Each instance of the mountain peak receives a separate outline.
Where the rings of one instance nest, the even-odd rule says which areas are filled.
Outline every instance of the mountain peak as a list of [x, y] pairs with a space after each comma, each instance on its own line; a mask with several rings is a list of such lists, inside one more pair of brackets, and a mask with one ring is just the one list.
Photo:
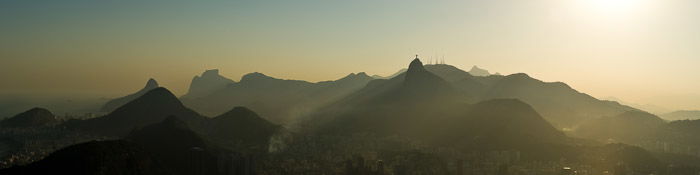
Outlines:
[[209, 69], [211, 70], [206, 70], [202, 75], [202, 77], [214, 76], [218, 76], [219, 74], [219, 70], [217, 69]]
[[188, 92], [182, 98], [197, 98], [206, 96], [210, 95], [231, 85], [236, 83], [236, 82], [223, 76], [219, 75], [219, 69], [210, 69], [202, 73], [201, 76], [194, 76], [190, 84]]
[[275, 79], [262, 73], [257, 72], [253, 72], [245, 75], [241, 78], [241, 82], [248, 81], [264, 79]]
[[525, 73], [514, 73], [516, 74], [512, 74], [505, 77], [511, 79], [518, 79], [523, 80], [534, 79], [532, 78], [527, 74]]
[[426, 69], [423, 67], [423, 63], [416, 57], [409, 65], [408, 72], [423, 71]]
[[479, 66], [474, 65], [469, 72], [471, 75], [476, 76], [487, 76], [491, 75], [489, 71], [478, 67]]
[[110, 112], [119, 107], [141, 96], [151, 90], [159, 87], [159, 86], [156, 80], [152, 78], [150, 78], [147, 82], [145, 86], [140, 90], [135, 93], [126, 96], [113, 99], [104, 104], [100, 110], [100, 111], [105, 112]]
[[158, 87], [147, 92], [141, 96], [129, 102], [118, 108], [113, 112], [122, 112], [126, 109], [130, 109], [135, 107], [140, 108], [150, 107], [152, 108], [157, 106], [170, 108], [179, 107], [184, 107], [177, 97], [170, 91], [163, 87]]
[[195, 112], [185, 107], [179, 99], [175, 95], [165, 88], [161, 87], [149, 91], [141, 96], [121, 106], [105, 116], [97, 118], [85, 120], [81, 120], [68, 124], [67, 127], [91, 131], [110, 136], [123, 136], [131, 131], [136, 127], [142, 127], [151, 124], [161, 122], [169, 116], [176, 116], [180, 119], [187, 122], [200, 122], [203, 117]]
[[260, 117], [253, 111], [245, 107], [243, 107], [237, 106], [239, 107], [235, 107], [231, 110], [215, 118], [226, 118], [235, 117], [233, 118], [240, 117], [249, 117], [253, 116], [256, 118]]
[[163, 87], [159, 87], [149, 91], [139, 98], [137, 99], [145, 99], [160, 98], [164, 99], [175, 100], [179, 101], [175, 95], [170, 91], [167, 89]]
[[147, 82], [144, 88], [145, 89], [149, 89], [147, 90], [153, 89], [159, 87], [159, 85], [155, 79], [151, 78], [147, 81]]
[[354, 80], [365, 79], [369, 80], [370, 79], [374, 79], [368, 75], [364, 72], [360, 72], [358, 73], [351, 73], [344, 77], [340, 79], [339, 79], [335, 81], [345, 81]]

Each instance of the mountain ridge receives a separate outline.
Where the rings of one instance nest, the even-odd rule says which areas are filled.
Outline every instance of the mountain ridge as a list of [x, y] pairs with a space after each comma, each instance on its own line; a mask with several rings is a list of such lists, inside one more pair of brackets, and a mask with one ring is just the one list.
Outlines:
[[105, 103], [100, 110], [102, 112], [111, 112], [117, 108], [137, 98], [151, 90], [159, 87], [159, 86], [156, 80], [152, 78], [150, 78], [142, 89], [132, 94], [125, 96], [113, 99]]
[[196, 98], [206, 96], [225, 88], [230, 85], [237, 83], [232, 80], [220, 75], [218, 69], [211, 69], [205, 71], [199, 76], [194, 76], [190, 84], [188, 91], [182, 98]]

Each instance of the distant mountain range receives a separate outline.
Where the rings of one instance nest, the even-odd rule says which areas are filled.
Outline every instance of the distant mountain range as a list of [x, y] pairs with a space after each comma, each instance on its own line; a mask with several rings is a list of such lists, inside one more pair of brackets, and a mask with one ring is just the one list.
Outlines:
[[278, 124], [285, 124], [294, 120], [299, 117], [308, 113], [323, 105], [338, 99], [356, 90], [365, 86], [369, 81], [373, 79], [364, 73], [350, 74], [340, 79], [333, 81], [327, 81], [315, 83], [297, 80], [286, 80], [274, 78], [258, 72], [244, 75], [240, 82], [226, 86], [225, 88], [215, 91], [208, 95], [197, 98], [182, 98], [183, 102], [189, 107], [206, 115], [211, 116], [219, 115], [236, 106], [245, 106], [253, 110], [258, 112], [267, 119]]
[[83, 120], [74, 120], [68, 121], [63, 124], [66, 127], [93, 133], [98, 133], [103, 135], [123, 137], [128, 135], [135, 130], [143, 130], [148, 131], [146, 127], [164, 121], [168, 124], [176, 124], [182, 127], [190, 128], [195, 132], [206, 137], [210, 141], [226, 142], [230, 149], [245, 151], [267, 152], [268, 146], [268, 142], [274, 133], [283, 132], [282, 127], [271, 123], [260, 117], [255, 113], [244, 107], [235, 107], [231, 110], [219, 116], [213, 118], [205, 117], [186, 107], [168, 90], [161, 87], [152, 90], [132, 101], [118, 108], [113, 112], [98, 118]]
[[700, 111], [696, 110], [682, 110], [680, 111], [676, 111], [660, 115], [664, 119], [673, 121], [674, 120], [700, 120]]
[[[209, 95], [197, 98], [182, 98], [183, 102], [189, 107], [208, 116], [218, 115], [235, 106], [245, 106], [257, 111], [274, 123], [286, 125], [323, 107], [367, 86], [371, 85], [370, 81], [377, 79], [392, 79], [402, 75], [409, 69], [403, 69], [388, 77], [374, 76], [370, 77], [364, 73], [352, 74], [338, 80], [315, 83], [297, 80], [286, 80], [269, 77], [261, 73], [251, 73], [242, 77], [241, 82], [231, 83], [224, 88], [225, 78], [216, 78], [222, 80], [218, 85], [197, 85], [201, 86], [216, 86], [223, 89], [213, 92]], [[485, 74], [486, 71], [475, 66], [471, 71], [467, 72], [453, 66], [444, 64], [424, 65], [424, 69], [440, 77], [456, 90], [461, 92], [457, 94], [465, 98], [459, 99], [471, 103], [492, 99], [509, 98], [518, 99], [533, 106], [544, 118], [558, 128], [569, 128], [574, 127], [583, 121], [594, 118], [617, 115], [629, 111], [635, 111], [636, 109], [611, 101], [599, 100], [586, 94], [579, 92], [565, 84], [560, 82], [549, 83], [540, 81], [522, 73], [505, 76], [499, 75]]]
[[[337, 80], [313, 83], [304, 81], [276, 79], [261, 73], [249, 73], [237, 83], [218, 74], [218, 70], [210, 70], [194, 78], [189, 93], [179, 99], [167, 89], [150, 80], [144, 88], [138, 92], [109, 102], [105, 106], [118, 105], [106, 115], [84, 120], [57, 121], [50, 111], [43, 109], [33, 109], [1, 122], [0, 125], [15, 126], [23, 128], [39, 127], [50, 131], [61, 129], [118, 139], [114, 141], [97, 141], [78, 144], [59, 150], [42, 160], [28, 165], [0, 170], [0, 174], [66, 173], [73, 169], [83, 170], [82, 174], [242, 174], [252, 174], [252, 168], [283, 174], [305, 174], [295, 172], [339, 172], [322, 166], [343, 166], [344, 157], [368, 153], [393, 163], [392, 167], [405, 167], [406, 160], [429, 160], [431, 169], [423, 172], [447, 172], [442, 161], [459, 159], [481, 153], [514, 154], [534, 161], [557, 162], [580, 162], [607, 166], [620, 165], [648, 175], [668, 168], [654, 155], [637, 147], [620, 144], [616, 142], [638, 145], [646, 148], [650, 140], [691, 148], [700, 147], [700, 139], [695, 133], [700, 132], [700, 123], [690, 120], [667, 122], [654, 115], [610, 101], [602, 101], [577, 91], [565, 84], [543, 82], [523, 74], [477, 76], [447, 64], [424, 65], [417, 57], [409, 64], [407, 69], [387, 79], [370, 77], [365, 73], [353, 73]], [[579, 138], [568, 137], [559, 128], [573, 128], [566, 133]], [[261, 157], [261, 164], [253, 164], [252, 157]], [[413, 162], [416, 166], [425, 162]], [[297, 168], [307, 171], [292, 171]]]

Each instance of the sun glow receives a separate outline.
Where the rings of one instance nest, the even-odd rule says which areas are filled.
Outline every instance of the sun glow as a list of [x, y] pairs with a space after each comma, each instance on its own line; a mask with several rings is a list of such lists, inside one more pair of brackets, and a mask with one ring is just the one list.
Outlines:
[[649, 7], [649, 0], [579, 0], [579, 5], [592, 11], [600, 15], [603, 15], [607, 17], [626, 17], [633, 16], [640, 12]]

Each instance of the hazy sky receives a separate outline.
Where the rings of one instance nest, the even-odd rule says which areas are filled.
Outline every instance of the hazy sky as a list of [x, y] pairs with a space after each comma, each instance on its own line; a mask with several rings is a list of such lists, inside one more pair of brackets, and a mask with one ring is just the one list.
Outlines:
[[425, 59], [434, 55], [444, 55], [448, 63], [467, 70], [474, 65], [505, 74], [524, 72], [544, 81], [562, 81], [581, 91], [597, 97], [614, 96], [634, 103], [652, 103], [672, 108], [700, 108], [700, 0], [471, 0], [449, 1], [374, 0], [216, 1], [128, 1], [78, 1], [74, 0], [52, 1], [2, 0], [0, 4], [0, 94], [99, 94], [109, 96], [123, 95], [141, 88], [147, 79], [152, 77], [177, 94], [185, 93], [191, 78], [207, 69], [219, 68], [222, 74], [236, 80], [243, 74], [256, 71], [280, 78], [315, 81], [336, 79], [352, 72], [387, 75], [407, 66], [413, 54], [418, 53]]

